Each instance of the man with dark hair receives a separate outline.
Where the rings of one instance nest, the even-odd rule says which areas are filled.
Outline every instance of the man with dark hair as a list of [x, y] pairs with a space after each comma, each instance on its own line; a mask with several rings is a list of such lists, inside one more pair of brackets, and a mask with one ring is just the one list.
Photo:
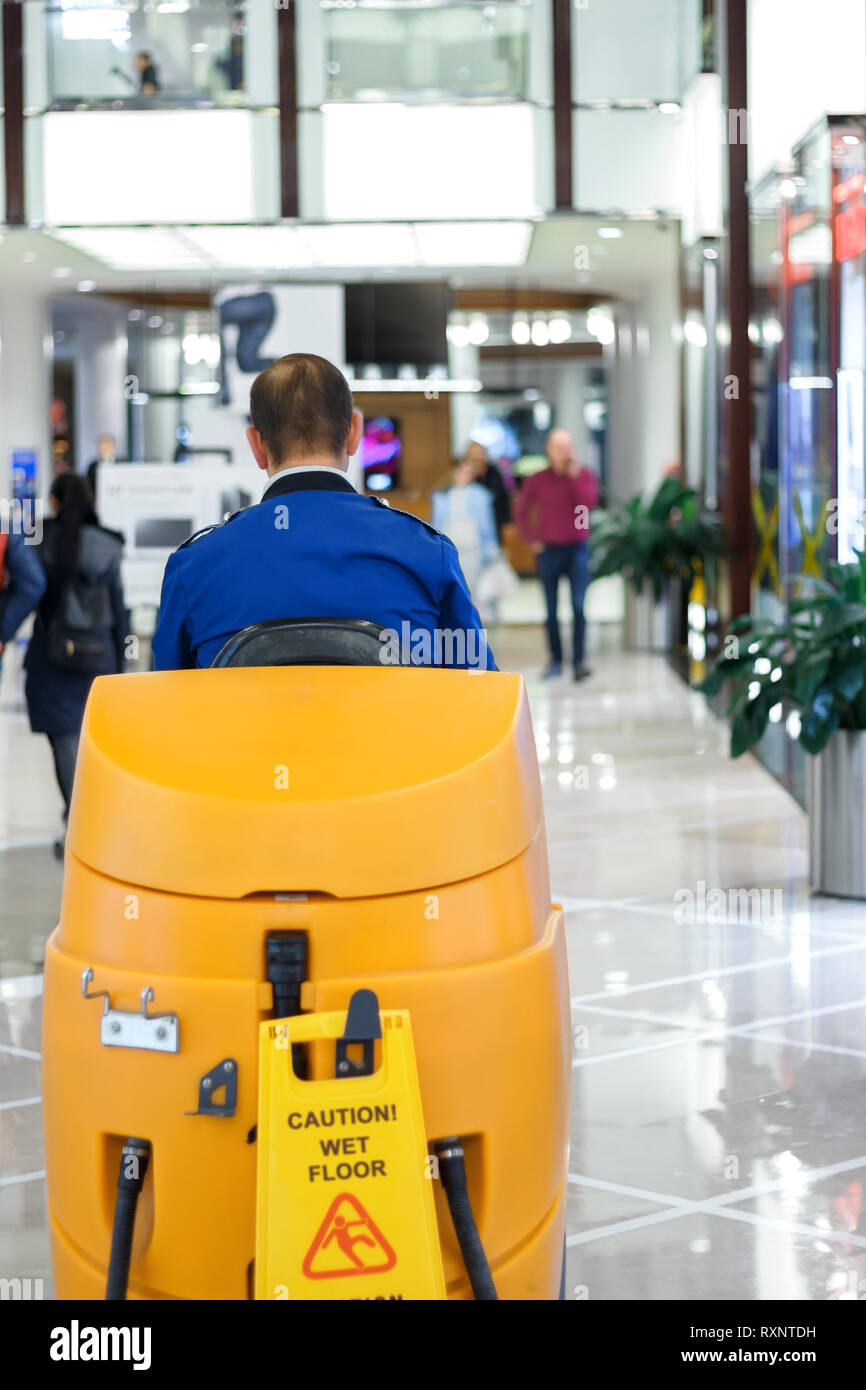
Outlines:
[[157, 670], [209, 665], [227, 639], [246, 626], [272, 619], [328, 617], [371, 620], [397, 636], [382, 651], [386, 663], [398, 644], [412, 663], [495, 669], [452, 542], [421, 519], [389, 507], [381, 498], [360, 496], [346, 476], [349, 457], [359, 448], [364, 424], [342, 372], [322, 357], [298, 353], [280, 358], [264, 370], [252, 384], [247, 438], [256, 463], [271, 479], [261, 502], [189, 538], [169, 559], [164, 578], [159, 621], [152, 645]]

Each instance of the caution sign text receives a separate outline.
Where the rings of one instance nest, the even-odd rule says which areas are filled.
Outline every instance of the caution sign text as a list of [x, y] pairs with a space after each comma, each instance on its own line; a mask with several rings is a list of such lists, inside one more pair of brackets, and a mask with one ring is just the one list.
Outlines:
[[372, 1075], [302, 1080], [294, 1074], [292, 1045], [340, 1039], [347, 1023], [345, 1012], [303, 1015], [261, 1025], [255, 1295], [257, 1299], [442, 1299], [445, 1293], [432, 1187], [426, 1171], [427, 1148], [408, 1012], [382, 1010], [381, 1064]]

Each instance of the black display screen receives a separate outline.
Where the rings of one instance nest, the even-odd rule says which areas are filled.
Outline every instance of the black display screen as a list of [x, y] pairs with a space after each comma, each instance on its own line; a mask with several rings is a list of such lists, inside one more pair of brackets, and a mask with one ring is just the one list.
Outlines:
[[451, 303], [451, 293], [447, 286], [436, 284], [349, 284], [345, 288], [345, 353], [347, 362], [355, 366], [373, 364], [393, 367], [403, 363], [430, 366], [447, 363], [447, 318]]

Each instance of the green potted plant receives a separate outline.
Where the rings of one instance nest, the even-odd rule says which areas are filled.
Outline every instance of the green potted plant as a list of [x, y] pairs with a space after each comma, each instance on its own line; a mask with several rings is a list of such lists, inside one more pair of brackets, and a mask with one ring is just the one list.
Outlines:
[[[639, 493], [625, 503], [617, 501], [594, 514], [592, 540], [592, 571], [594, 579], [621, 573], [626, 581], [628, 645], [654, 648], [675, 645], [671, 637], [680, 614], [682, 585], [689, 589], [695, 574], [709, 559], [722, 553], [721, 525], [718, 518], [701, 513], [695, 492], [675, 477], [665, 478], [648, 502]], [[661, 605], [662, 597], [668, 597], [667, 622]]]
[[799, 712], [799, 743], [809, 756], [808, 803], [810, 818], [810, 878], [815, 891], [859, 898], [866, 897], [866, 554], [858, 553], [855, 562], [828, 565], [826, 579], [801, 577], [800, 583], [810, 591], [792, 601], [784, 622], [747, 615], [730, 624], [723, 653], [697, 688], [709, 695], [716, 695], [730, 681], [731, 754], [737, 758], [760, 741], [775, 706], [787, 705]]

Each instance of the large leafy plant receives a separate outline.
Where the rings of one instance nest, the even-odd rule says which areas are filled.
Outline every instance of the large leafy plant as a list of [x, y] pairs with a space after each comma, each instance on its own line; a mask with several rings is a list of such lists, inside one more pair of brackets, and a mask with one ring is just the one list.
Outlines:
[[801, 586], [810, 586], [812, 592], [791, 602], [785, 622], [747, 615], [730, 624], [723, 654], [697, 688], [713, 696], [730, 680], [733, 692], [728, 711], [731, 722], [731, 753], [735, 758], [757, 743], [766, 729], [771, 709], [784, 700], [801, 711], [799, 741], [807, 753], [818, 754], [837, 729], [866, 730], [866, 554], [858, 553], [856, 562], [828, 565], [826, 580], [799, 577]]
[[691, 579], [699, 566], [722, 551], [722, 534], [719, 519], [700, 513], [695, 491], [675, 478], [666, 478], [647, 503], [639, 493], [626, 503], [615, 501], [607, 508], [595, 514], [593, 522], [593, 574], [595, 578], [622, 573], [638, 595], [646, 582], [650, 585], [656, 600], [660, 599], [666, 582], [675, 575]]

